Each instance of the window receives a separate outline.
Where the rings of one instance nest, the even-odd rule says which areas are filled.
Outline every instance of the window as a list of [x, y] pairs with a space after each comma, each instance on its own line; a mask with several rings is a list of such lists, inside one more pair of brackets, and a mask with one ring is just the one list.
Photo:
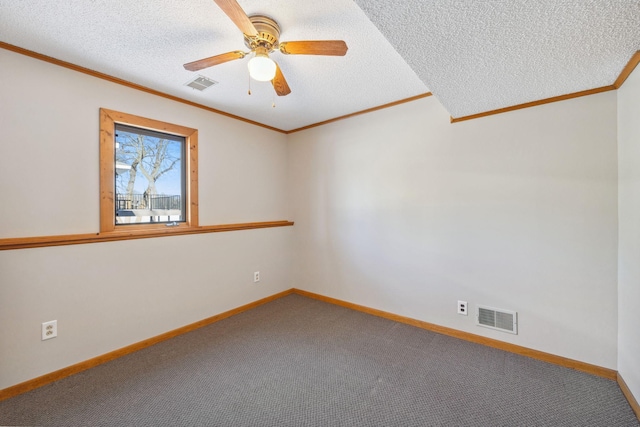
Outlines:
[[115, 128], [115, 225], [145, 223], [172, 223], [185, 222], [184, 159], [185, 137], [146, 130], [116, 123]]
[[100, 131], [100, 142], [101, 232], [126, 231], [143, 232], [147, 230], [156, 234], [161, 229], [169, 233], [171, 229], [181, 230], [198, 226], [197, 197], [197, 130], [101, 108]]

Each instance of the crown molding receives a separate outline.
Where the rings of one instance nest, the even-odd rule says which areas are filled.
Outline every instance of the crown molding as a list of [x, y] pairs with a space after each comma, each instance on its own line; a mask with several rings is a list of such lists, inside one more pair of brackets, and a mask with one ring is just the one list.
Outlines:
[[451, 123], [455, 123], [507, 112], [536, 106], [554, 102], [562, 101], [575, 98], [619, 89], [640, 62], [640, 51], [636, 51], [632, 56], [615, 81], [612, 85], [605, 86], [564, 95], [557, 96], [553, 97], [512, 106], [475, 114], [456, 118], [452, 117], [450, 119]]
[[[334, 118], [291, 130], [285, 130], [277, 128], [219, 110], [175, 96], [171, 95], [109, 75], [64, 61], [39, 53], [0, 41], [0, 48], [27, 56], [98, 78], [161, 97], [208, 111], [220, 115], [284, 134], [291, 134], [356, 116], [391, 107], [431, 96], [432, 92], [429, 92]], [[553, 97], [489, 111], [455, 118], [451, 115], [450, 122], [455, 123], [541, 105], [619, 89], [640, 62], [640, 51], [637, 51], [631, 58], [614, 83], [611, 85]]]
[[230, 118], [281, 133], [287, 133], [280, 129], [257, 122], [216, 109], [153, 89], [122, 79], [103, 73], [83, 67], [23, 48], [0, 41], [0, 48], [7, 50], [62, 67], [127, 87], [191, 106]]
[[320, 126], [338, 121], [356, 116], [391, 107], [399, 105], [405, 103], [432, 96], [432, 92], [427, 92], [422, 94], [385, 104], [375, 107], [363, 110], [345, 115], [306, 126], [288, 131], [285, 132], [289, 134], [301, 131]]

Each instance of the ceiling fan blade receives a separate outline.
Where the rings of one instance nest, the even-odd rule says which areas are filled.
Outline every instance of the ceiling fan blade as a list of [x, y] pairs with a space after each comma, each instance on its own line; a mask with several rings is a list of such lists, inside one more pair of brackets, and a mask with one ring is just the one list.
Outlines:
[[233, 51], [199, 60], [184, 64], [184, 69], [191, 71], [196, 71], [213, 66], [237, 59], [243, 58], [246, 54], [241, 51]]
[[288, 85], [282, 73], [280, 68], [276, 62], [276, 74], [273, 80], [272, 79], [272, 84], [278, 96], [285, 96], [291, 93], [291, 90]]
[[280, 51], [285, 54], [295, 54], [318, 55], [343, 56], [345, 55], [348, 49], [346, 42], [339, 40], [325, 40], [323, 41], [300, 41], [282, 42], [279, 46]]
[[236, 0], [214, 0], [215, 2], [243, 33], [250, 36], [257, 36], [258, 32], [252, 22]]

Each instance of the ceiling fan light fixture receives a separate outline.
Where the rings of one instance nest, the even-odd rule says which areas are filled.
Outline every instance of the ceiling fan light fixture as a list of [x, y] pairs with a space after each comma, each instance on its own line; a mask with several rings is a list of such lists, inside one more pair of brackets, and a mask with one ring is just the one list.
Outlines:
[[269, 58], [266, 48], [256, 48], [255, 55], [248, 63], [249, 73], [254, 80], [261, 81], [269, 81], [273, 80], [276, 74], [276, 65], [274, 61]]
[[250, 52], [233, 51], [190, 62], [183, 65], [186, 70], [195, 71], [245, 57], [249, 53], [253, 52], [253, 56], [248, 63], [248, 69], [250, 77], [249, 84], [252, 79], [263, 82], [270, 81], [275, 91], [278, 96], [286, 96], [292, 92], [279, 66], [268, 57], [270, 53], [277, 50], [286, 55], [315, 55], [344, 56], [348, 49], [344, 40], [320, 40], [279, 42], [280, 28], [277, 22], [271, 18], [263, 15], [256, 15], [248, 16], [235, 0], [213, 0], [244, 34], [244, 43]]

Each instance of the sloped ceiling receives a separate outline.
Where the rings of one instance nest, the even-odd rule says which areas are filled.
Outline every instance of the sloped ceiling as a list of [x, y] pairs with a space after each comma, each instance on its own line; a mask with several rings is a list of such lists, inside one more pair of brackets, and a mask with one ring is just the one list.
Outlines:
[[640, 49], [640, 0], [421, 0], [398, 2], [379, 0], [354, 0], [418, 75], [454, 118], [471, 115], [548, 98], [612, 85], [633, 54]]
[[[460, 117], [570, 93], [611, 85], [634, 53], [640, 49], [640, 0], [417, 0], [394, 2], [379, 0], [277, 0], [238, 0], [247, 14], [266, 14], [281, 24], [281, 41], [343, 39], [350, 47], [346, 57], [332, 57], [273, 54], [293, 91], [286, 97], [276, 97], [270, 83], [251, 82], [252, 95], [248, 95], [247, 58], [215, 66], [195, 73], [184, 70], [182, 64], [228, 51], [245, 50], [242, 34], [212, 0], [104, 0], [88, 1], [0, 0], [0, 41], [119, 78], [275, 128], [287, 131], [432, 91], [453, 117]], [[184, 85], [199, 74], [220, 83], [200, 93]]]

